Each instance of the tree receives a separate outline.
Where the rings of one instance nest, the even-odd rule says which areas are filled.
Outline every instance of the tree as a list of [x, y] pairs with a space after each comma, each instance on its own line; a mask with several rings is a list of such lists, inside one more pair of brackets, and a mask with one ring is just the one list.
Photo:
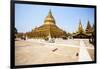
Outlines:
[[14, 28], [15, 34], [19, 33], [18, 32], [16, 28]]

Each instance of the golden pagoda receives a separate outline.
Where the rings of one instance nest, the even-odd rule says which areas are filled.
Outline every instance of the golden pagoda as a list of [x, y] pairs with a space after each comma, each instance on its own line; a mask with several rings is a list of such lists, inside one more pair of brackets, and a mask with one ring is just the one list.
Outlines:
[[44, 38], [49, 36], [50, 34], [51, 38], [60, 38], [61, 38], [61, 37], [66, 35], [66, 33], [61, 29], [57, 26], [54, 18], [52, 14], [51, 9], [46, 17], [45, 16], [44, 24], [39, 27], [35, 28], [29, 33], [28, 34], [30, 37], [35, 38]]

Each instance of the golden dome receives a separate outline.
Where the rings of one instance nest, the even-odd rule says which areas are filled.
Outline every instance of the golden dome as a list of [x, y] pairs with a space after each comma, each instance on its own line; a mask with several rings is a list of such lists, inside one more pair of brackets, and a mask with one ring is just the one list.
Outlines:
[[50, 10], [44, 21], [44, 24], [55, 24], [55, 20], [52, 14], [51, 10]]

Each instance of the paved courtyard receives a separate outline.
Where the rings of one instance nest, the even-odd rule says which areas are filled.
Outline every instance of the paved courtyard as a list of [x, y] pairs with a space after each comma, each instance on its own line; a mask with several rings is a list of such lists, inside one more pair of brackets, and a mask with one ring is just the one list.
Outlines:
[[56, 38], [55, 43], [50, 43], [45, 41], [41, 39], [30, 39], [26, 40], [19, 40], [15, 41], [15, 64], [18, 65], [26, 65], [24, 64], [28, 65], [33, 64], [31, 65], [38, 64], [59, 63], [73, 62], [88, 61], [93, 61], [94, 59], [94, 46], [90, 44], [89, 45], [88, 39], [83, 39], [85, 40], [79, 39], [71, 39], [65, 40], [57, 39]]

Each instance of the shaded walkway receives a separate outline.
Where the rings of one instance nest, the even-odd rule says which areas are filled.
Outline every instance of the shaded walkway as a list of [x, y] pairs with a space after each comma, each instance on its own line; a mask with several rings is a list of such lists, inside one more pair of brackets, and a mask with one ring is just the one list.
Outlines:
[[83, 40], [80, 40], [80, 48], [79, 57], [79, 61], [92, 61], [92, 60], [89, 54], [87, 49]]

